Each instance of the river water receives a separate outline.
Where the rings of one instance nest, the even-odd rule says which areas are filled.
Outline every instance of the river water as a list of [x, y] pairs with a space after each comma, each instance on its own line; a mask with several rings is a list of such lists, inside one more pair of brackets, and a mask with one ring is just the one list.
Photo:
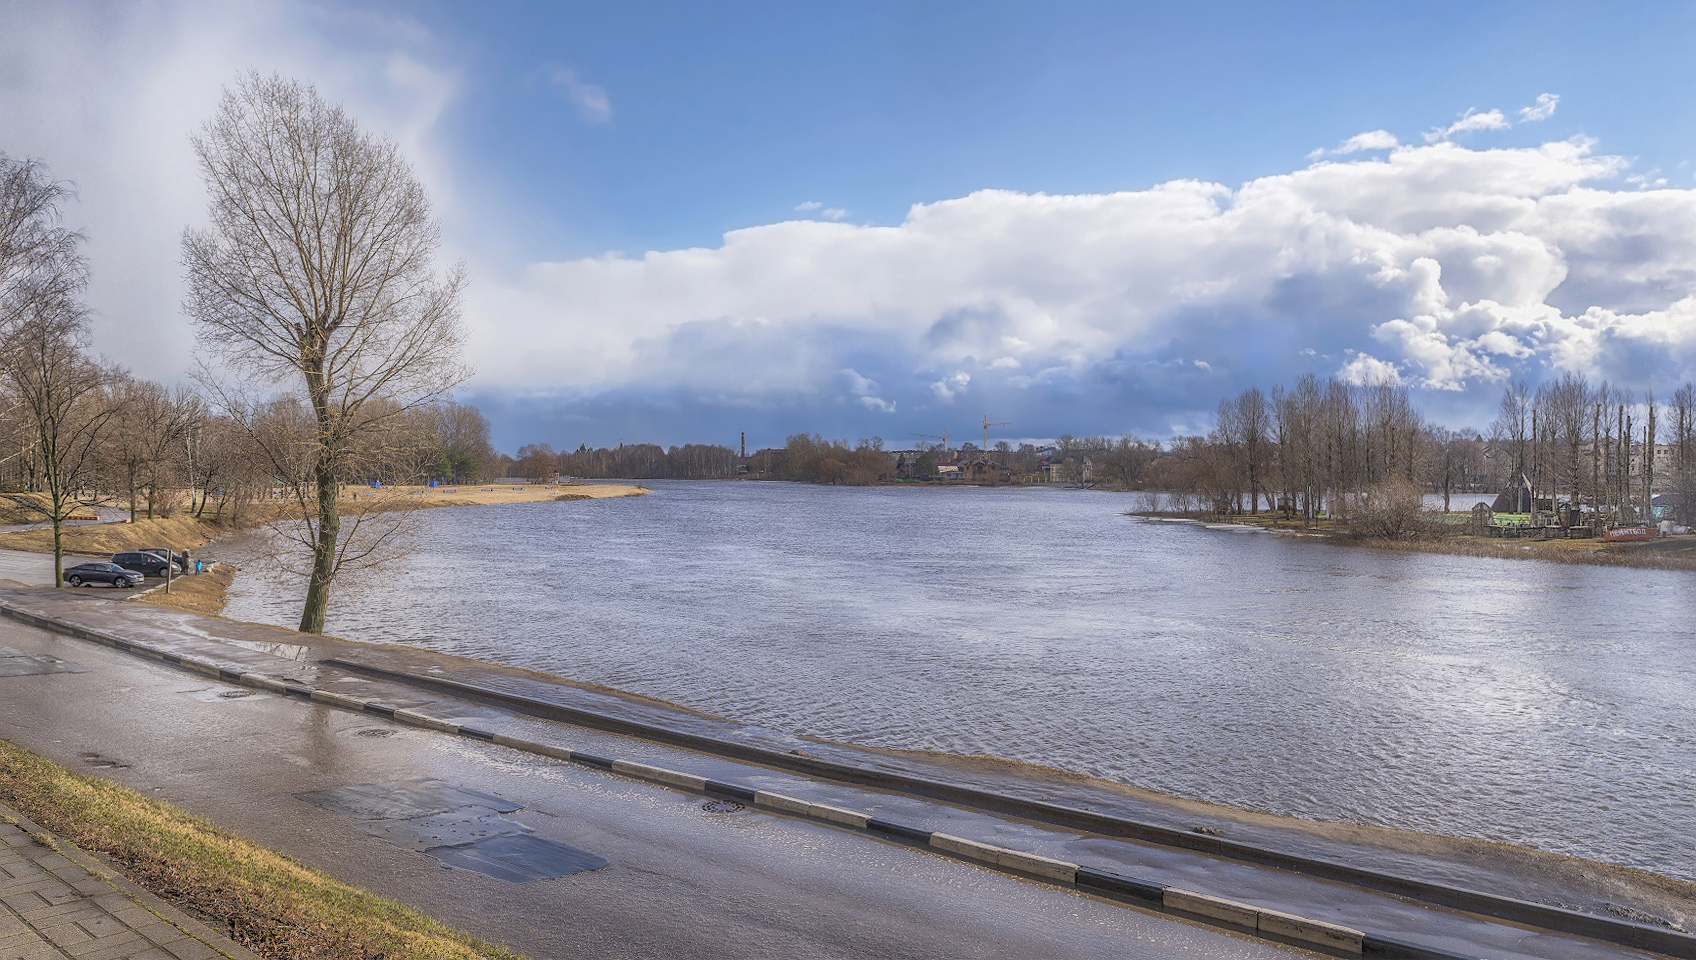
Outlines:
[[[654, 484], [654, 494], [626, 499], [425, 510], [419, 552], [332, 609], [328, 632], [356, 639], [407, 643], [625, 688], [772, 728], [873, 745], [1001, 756], [1066, 768], [1182, 796], [1314, 819], [1366, 823], [1515, 843], [1696, 880], [1696, 659], [1693, 655], [1694, 574], [1339, 548], [1305, 539], [1127, 518], [1130, 496], [1077, 490], [857, 488], [727, 482]], [[225, 615], [293, 626], [301, 587], [282, 577], [239, 577]]]

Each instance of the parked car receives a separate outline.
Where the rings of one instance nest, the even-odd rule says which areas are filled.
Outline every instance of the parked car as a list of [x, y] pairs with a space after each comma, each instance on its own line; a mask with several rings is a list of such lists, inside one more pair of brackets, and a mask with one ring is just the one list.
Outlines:
[[112, 555], [111, 562], [130, 570], [138, 571], [149, 577], [164, 577], [168, 567], [173, 576], [181, 573], [181, 567], [154, 553], [140, 551], [119, 553]]
[[188, 567], [185, 561], [186, 552], [173, 551], [164, 547], [142, 547], [141, 552], [152, 554], [164, 559], [170, 560], [176, 564], [175, 569], [184, 573], [188, 572]]
[[65, 569], [63, 573], [63, 581], [72, 587], [101, 582], [110, 584], [119, 588], [129, 588], [141, 582], [144, 576], [141, 572], [133, 570], [112, 562], [95, 561], [82, 563]]

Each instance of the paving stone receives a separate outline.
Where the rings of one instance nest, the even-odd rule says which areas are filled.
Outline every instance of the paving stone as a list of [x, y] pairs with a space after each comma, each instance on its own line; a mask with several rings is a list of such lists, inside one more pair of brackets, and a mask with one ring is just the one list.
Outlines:
[[60, 947], [67, 947], [96, 939], [76, 924], [67, 922], [54, 925], [37, 928], [41, 935]]
[[77, 882], [89, 878], [88, 872], [78, 864], [68, 864], [64, 866], [50, 869], [49, 872], [66, 883], [73, 885]]
[[23, 931], [25, 932], [0, 937], [0, 956], [7, 956], [15, 949], [19, 949], [32, 944], [44, 942], [41, 937], [32, 931]]
[[78, 924], [93, 937], [99, 938], [129, 931], [129, 926], [103, 911], [97, 915], [77, 922]]
[[84, 910], [97, 910], [80, 898], [73, 898], [26, 911], [18, 911], [23, 918], [33, 926], [38, 927], [76, 919], [75, 915]]
[[124, 904], [116, 906], [109, 906], [102, 904], [109, 913], [134, 929], [159, 920], [157, 915], [125, 898]]
[[133, 929], [139, 934], [155, 944], [162, 946], [171, 944], [187, 936], [182, 930], [171, 924], [153, 917], [152, 922], [134, 925]]
[[44, 940], [33, 946], [16, 952], [8, 952], [4, 955], [7, 960], [62, 960], [64, 954], [58, 949]]
[[119, 935], [102, 938], [68, 948], [66, 952], [79, 960], [114, 960], [121, 957], [127, 957], [146, 950], [155, 949], [152, 945], [132, 932], [127, 931]]
[[23, 892], [9, 893], [0, 897], [0, 903], [4, 903], [8, 907], [21, 916], [27, 915], [28, 911], [40, 909], [49, 905], [46, 900], [38, 895], [32, 889]]
[[183, 940], [164, 946], [165, 950], [179, 960], [211, 960], [220, 956], [219, 953], [197, 939], [185, 938]]

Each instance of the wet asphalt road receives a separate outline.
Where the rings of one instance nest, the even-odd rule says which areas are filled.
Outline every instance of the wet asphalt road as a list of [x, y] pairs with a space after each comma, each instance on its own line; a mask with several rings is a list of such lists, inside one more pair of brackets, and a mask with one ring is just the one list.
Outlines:
[[[273, 849], [534, 957], [992, 957], [1255, 958], [1312, 956], [1302, 951], [1245, 939], [807, 822], [752, 812], [708, 812], [701, 799], [534, 756], [257, 692], [231, 699], [219, 695], [240, 690], [72, 639], [0, 621], [0, 644], [28, 654], [55, 656], [87, 668], [87, 672], [0, 678], [0, 735], [61, 763], [155, 793]], [[604, 857], [609, 867], [567, 877], [514, 884], [453, 868], [370, 832], [371, 823], [325, 811], [295, 794], [347, 785], [426, 778], [490, 792], [524, 806], [507, 816], [552, 839]]]

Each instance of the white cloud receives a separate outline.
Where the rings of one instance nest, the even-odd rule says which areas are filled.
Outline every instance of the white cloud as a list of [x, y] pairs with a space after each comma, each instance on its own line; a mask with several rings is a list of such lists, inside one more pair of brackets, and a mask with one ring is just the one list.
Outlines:
[[861, 406], [869, 410], [891, 414], [897, 412], [897, 403], [878, 396], [881, 390], [877, 382], [862, 375], [852, 368], [845, 368], [841, 372], [847, 381], [849, 390]]
[[793, 209], [799, 212], [815, 213], [824, 219], [831, 221], [839, 221], [845, 218], [849, 211], [844, 208], [836, 207], [826, 207], [821, 201], [809, 200], [796, 205]]
[[[1182, 368], [1212, 397], [1235, 384], [1279, 382], [1325, 357], [1344, 357], [1342, 376], [1386, 376], [1432, 391], [1493, 390], [1502, 378], [1565, 368], [1625, 379], [1641, 375], [1644, 349], [1667, 377], [1696, 374], [1696, 324], [1681, 326], [1674, 305], [1696, 293], [1696, 190], [1608, 188], [1626, 164], [1577, 139], [1524, 148], [1473, 150], [1452, 143], [1400, 148], [1381, 158], [1323, 164], [1230, 187], [1180, 180], [1134, 192], [1061, 196], [992, 190], [913, 207], [901, 223], [878, 227], [799, 219], [730, 232], [720, 246], [532, 265], [512, 286], [480, 285], [472, 290], [478, 366], [489, 381], [540, 388], [570, 382], [587, 395], [636, 383], [688, 390], [805, 395], [841, 367], [845, 349], [877, 355], [854, 366], [880, 386], [870, 396], [911, 409], [957, 402], [963, 391], [1064, 392], [1086, 382], [1168, 383], [1147, 402], [1170, 403]], [[704, 361], [705, 344], [723, 344], [725, 365]]]
[[1538, 122], [1544, 120], [1553, 115], [1558, 105], [1559, 95], [1548, 93], [1541, 93], [1533, 105], [1523, 107], [1518, 111], [1522, 122]]
[[1346, 155], [1360, 152], [1393, 149], [1400, 145], [1398, 139], [1388, 131], [1380, 129], [1357, 134], [1344, 141], [1337, 147], [1331, 150], [1319, 149], [1309, 154], [1309, 159], [1315, 159], [1327, 155]]
[[931, 390], [938, 399], [946, 402], [950, 402], [966, 389], [972, 380], [970, 374], [963, 371], [956, 371], [953, 375], [931, 383]]
[[1383, 361], [1369, 354], [1356, 352], [1338, 371], [1337, 376], [1345, 382], [1360, 386], [1384, 384], [1397, 384], [1401, 382], [1399, 369], [1393, 364]]
[[575, 104], [582, 118], [590, 122], [603, 123], [611, 120], [613, 113], [612, 106], [604, 88], [582, 81], [573, 69], [559, 66], [552, 71], [550, 79], [557, 86], [563, 89], [570, 101]]
[[1479, 113], [1475, 108], [1466, 111], [1461, 117], [1448, 127], [1435, 129], [1426, 133], [1425, 137], [1426, 143], [1434, 143], [1451, 139], [1457, 135], [1487, 130], [1501, 130], [1510, 128], [1511, 124], [1499, 108]]

